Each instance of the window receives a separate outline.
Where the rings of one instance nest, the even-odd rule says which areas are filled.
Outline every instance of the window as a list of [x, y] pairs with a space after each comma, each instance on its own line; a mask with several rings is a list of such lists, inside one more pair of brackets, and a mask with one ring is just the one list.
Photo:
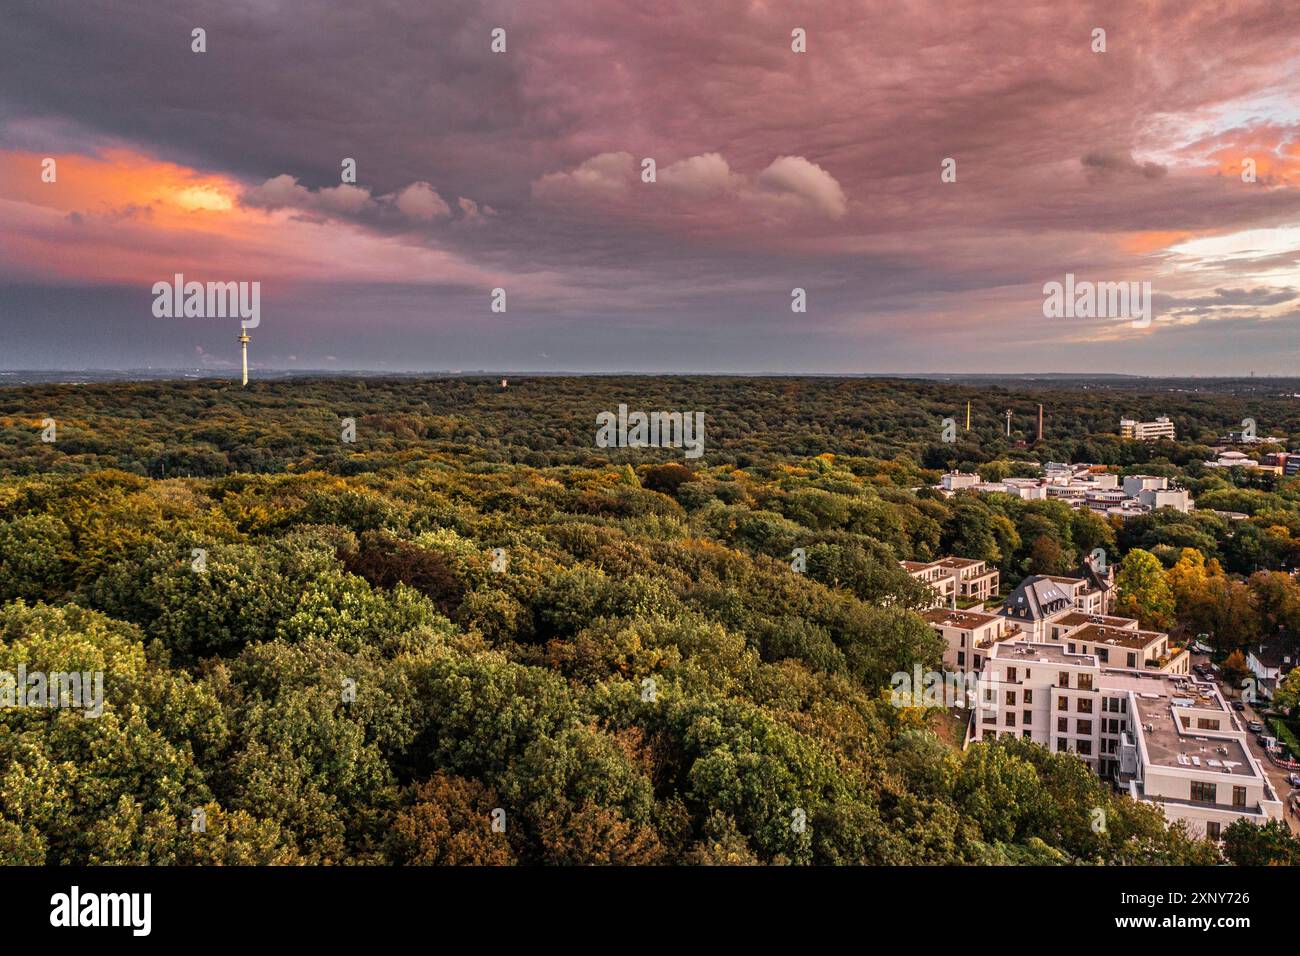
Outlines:
[[1016, 726], [1016, 715], [1015, 711], [1008, 711], [1005, 716], [1007, 726]]
[[965, 653], [960, 650], [957, 654], [957, 662], [959, 666], [964, 666], [965, 662]]
[[1025, 739], [1032, 739], [1032, 733], [1030, 729], [1024, 729], [1021, 736]]
[[1108, 662], [1108, 652], [1107, 648], [1097, 647], [1096, 652], [1100, 662], [1104, 664]]
[[1063, 738], [1058, 738], [1057, 743], [1057, 748], [1056, 748], [1058, 752], [1065, 752], [1067, 748], [1066, 747], [1066, 740]]
[[1220, 729], [1220, 721], [1216, 719], [1200, 717], [1201, 718], [1197, 718], [1197, 728], [1204, 729], [1216, 730]]
[[1206, 835], [1207, 839], [1218, 841], [1220, 838], [1220, 823], [1216, 821], [1208, 821], [1206, 825]]
[[1076, 646], [1073, 642], [1069, 642], [1067, 646], [1068, 653], [1076, 653]]
[[1081, 735], [1086, 735], [1090, 736], [1092, 732], [1092, 724], [1091, 720], [1076, 720], [1077, 729], [1077, 733]]
[[1024, 710], [1022, 713], [1022, 724], [1027, 725], [1031, 724], [1032, 720], [1032, 711], [1028, 710]]
[[1136, 668], [1136, 653], [1127, 653], [1127, 666], [1130, 668]]
[[1069, 698], [1062, 696], [1057, 699], [1057, 710], [1068, 711], [1069, 709]]
[[1246, 788], [1243, 786], [1233, 786], [1233, 807], [1244, 808], [1246, 805]]
[[1091, 674], [1080, 674], [1078, 678], [1078, 689], [1085, 690], [1091, 691], [1093, 688], [1093, 680]]
[[1082, 755], [1088, 756], [1091, 755], [1091, 742], [1087, 740], [1082, 740], [1077, 742], [1077, 752]]
[[1198, 781], [1191, 781], [1191, 800], [1199, 802], [1216, 803], [1216, 784]]
[[1068, 732], [1068, 718], [1058, 716], [1057, 727], [1058, 732], [1063, 733]]
[[1006, 705], [1015, 707], [1016, 703], [1016, 693], [1013, 689], [1005, 692], [1005, 701]]
[[1026, 688], [1023, 693], [1023, 703], [1027, 705], [1032, 704], [1032, 690]]
[[1079, 698], [1077, 701], [1077, 712], [1091, 714], [1093, 711], [1093, 702], [1091, 698]]
[[1058, 687], [1069, 688], [1069, 672], [1058, 672]]
[[1013, 667], [1009, 667], [1007, 673], [1007, 677], [1008, 681], [1013, 683], [1017, 682], [1017, 668]]

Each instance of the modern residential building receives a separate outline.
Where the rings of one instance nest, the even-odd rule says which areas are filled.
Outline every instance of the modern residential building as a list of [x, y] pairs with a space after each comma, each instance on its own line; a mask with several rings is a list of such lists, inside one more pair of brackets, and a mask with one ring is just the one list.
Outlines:
[[1159, 416], [1154, 421], [1146, 422], [1121, 417], [1120, 424], [1120, 438], [1148, 441], [1162, 438], [1175, 439], [1175, 427], [1172, 421], [1166, 416]]
[[954, 599], [968, 605], [974, 602], [982, 603], [993, 598], [999, 590], [1000, 572], [995, 568], [989, 568], [985, 561], [967, 558], [945, 557], [932, 562], [905, 561], [900, 563], [911, 576], [928, 584], [936, 590], [936, 607], [954, 603]]
[[1137, 620], [1109, 615], [1113, 591], [1113, 576], [1099, 574], [1090, 568], [1084, 568], [1085, 577], [1031, 576], [1021, 582], [997, 613], [1021, 631], [1019, 639], [1031, 642], [1061, 643], [1069, 653], [1095, 654], [1104, 666], [1179, 674], [1190, 673], [1190, 654], [1186, 648], [1171, 642], [1165, 632], [1141, 630]]
[[943, 659], [944, 670], [961, 673], [969, 672], [979, 673], [993, 644], [1019, 634], [1018, 629], [1001, 616], [978, 611], [964, 611], [942, 608], [936, 608], [924, 612], [922, 616], [945, 641], [946, 647]]
[[980, 702], [973, 715], [966, 742], [1016, 734], [1055, 751], [1073, 753], [1134, 798], [1158, 805], [1169, 819], [1183, 821], [1194, 835], [1215, 839], [1236, 819], [1244, 818], [1258, 824], [1281, 817], [1282, 805], [1263, 770], [1247, 749], [1244, 730], [1213, 684], [1200, 682], [1187, 676], [1103, 665], [1096, 653], [1069, 652], [1067, 644], [1008, 640], [992, 642], [986, 655], [980, 683]]
[[901, 561], [901, 565], [913, 578], [930, 586], [935, 593], [930, 607], [946, 607], [954, 604], [957, 586], [956, 580], [935, 562]]
[[1083, 577], [1032, 575], [1023, 579], [997, 612], [1028, 633], [1031, 640], [1047, 640], [1051, 634], [1051, 624], [1074, 610], [1089, 615], [1104, 615], [1109, 612], [1113, 590], [1113, 572], [1102, 575], [1087, 567]]

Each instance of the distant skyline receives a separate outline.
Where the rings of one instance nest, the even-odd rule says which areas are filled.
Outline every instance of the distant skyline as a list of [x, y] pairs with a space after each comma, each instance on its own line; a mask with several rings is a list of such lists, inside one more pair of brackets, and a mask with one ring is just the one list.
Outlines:
[[[394, 371], [438, 370], [820, 374], [1113, 373], [1159, 376], [1285, 376], [1300, 372], [1300, 6], [1261, 1], [1232, 4], [992, 2], [974, 6], [829, 0], [809, 5], [724, 0], [706, 5], [599, 0], [522, 4], [497, 0], [397, 0], [363, 4], [124, 0], [93, 5], [16, 3], [0, 34], [0, 369], [201, 368], [226, 375], [238, 369], [238, 319], [155, 318], [150, 287], [179, 273], [200, 281], [260, 281], [262, 323], [250, 332], [253, 368]], [[1118, 319], [1043, 318], [1043, 285], [1069, 276], [1096, 282], [1151, 282], [1155, 319], [1144, 329]], [[806, 289], [807, 312], [791, 312], [793, 288]], [[489, 310], [496, 287], [506, 289], [507, 312]], [[506, 52], [491, 52], [493, 29], [505, 29]], [[340, 180], [346, 158], [356, 160], [356, 184]], [[655, 159], [657, 182], [642, 182], [644, 158]], [[205, 30], [206, 52], [191, 52], [193, 29]], [[806, 30], [806, 53], [791, 50], [794, 29]], [[944, 159], [955, 160], [955, 183], [940, 180]], [[55, 182], [42, 181], [44, 159], [54, 159]]]

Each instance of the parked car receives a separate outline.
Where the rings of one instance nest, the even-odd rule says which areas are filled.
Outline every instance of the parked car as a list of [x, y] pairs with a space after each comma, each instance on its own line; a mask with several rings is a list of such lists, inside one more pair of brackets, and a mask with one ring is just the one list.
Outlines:
[[1289, 784], [1293, 787], [1300, 788], [1300, 774], [1293, 772], [1288, 774], [1287, 779]]
[[1252, 733], [1261, 734], [1264, 728], [1262, 722], [1255, 720], [1249, 722], [1248, 728]]
[[1231, 705], [1234, 710], [1241, 712], [1245, 710], [1245, 703], [1239, 700], [1234, 700]]

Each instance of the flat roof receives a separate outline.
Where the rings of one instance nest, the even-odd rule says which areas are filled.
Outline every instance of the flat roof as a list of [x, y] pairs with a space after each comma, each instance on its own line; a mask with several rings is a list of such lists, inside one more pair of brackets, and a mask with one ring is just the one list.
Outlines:
[[1027, 664], [1039, 663], [1064, 664], [1079, 666], [1100, 666], [1094, 655], [1088, 654], [1069, 653], [1060, 643], [1041, 643], [1018, 640], [1002, 641], [996, 647], [991, 659], [1008, 663]]
[[1166, 634], [1162, 632], [1147, 631], [1096, 624], [1089, 624], [1068, 635], [1068, 640], [1114, 646], [1122, 646], [1135, 649], [1142, 649], [1160, 640], [1167, 638]]
[[[1255, 777], [1256, 773], [1241, 740], [1212, 736], [1213, 730], [1195, 728], [1193, 710], [1212, 710], [1220, 722], [1220, 730], [1233, 732], [1237, 729], [1231, 713], [1216, 694], [1208, 690], [1212, 685], [1186, 681], [1170, 687], [1166, 694], [1144, 693], [1135, 695], [1137, 717], [1149, 762], [1158, 766], [1194, 770], [1237, 777]], [[1185, 722], [1194, 721], [1190, 728]]]
[[1111, 627], [1121, 627], [1130, 626], [1130, 630], [1135, 628], [1137, 621], [1129, 618], [1092, 614], [1082, 611], [1075, 610], [1064, 615], [1052, 623], [1073, 627], [1091, 624], [1102, 624]]
[[937, 608], [923, 612], [922, 616], [931, 624], [971, 628], [977, 627], [1000, 620], [998, 615], [972, 611], [965, 611]]

